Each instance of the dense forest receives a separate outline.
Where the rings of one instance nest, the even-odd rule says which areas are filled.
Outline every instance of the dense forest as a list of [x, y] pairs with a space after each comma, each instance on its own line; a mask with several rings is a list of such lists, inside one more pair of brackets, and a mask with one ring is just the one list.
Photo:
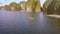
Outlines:
[[[0, 8], [4, 8], [5, 10], [12, 10], [13, 9], [13, 10], [28, 10], [28, 11], [31, 10], [31, 11], [41, 11], [40, 7], [41, 9], [40, 0], [28, 0], [28, 1], [21, 1], [20, 3], [13, 2], [8, 5], [6, 5]], [[28, 9], [30, 9], [28, 10]]]
[[43, 8], [44, 6], [44, 11], [48, 14], [60, 14], [60, 0], [48, 0], [44, 3]]
[[44, 4], [43, 3], [43, 7], [41, 7], [41, 5], [40, 0], [29, 0], [27, 1], [22, 1], [19, 3], [17, 3], [13, 2], [8, 5], [2, 6], [1, 5], [0, 9], [3, 8], [6, 10], [25, 10], [30, 11], [28, 10], [33, 11], [37, 11], [38, 12], [39, 11], [40, 13], [42, 8], [44, 12], [48, 14], [60, 14], [60, 0], [46, 0]]

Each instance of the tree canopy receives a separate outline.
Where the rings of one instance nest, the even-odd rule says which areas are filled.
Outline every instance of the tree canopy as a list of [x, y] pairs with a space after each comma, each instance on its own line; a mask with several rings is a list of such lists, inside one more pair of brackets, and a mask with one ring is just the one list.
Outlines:
[[30, 7], [32, 10], [33, 11], [37, 10], [38, 12], [38, 8], [40, 12], [41, 8], [40, 10], [41, 7], [40, 0], [28, 0], [28, 2], [30, 5]]
[[14, 10], [20, 10], [21, 9], [20, 5], [14, 2], [10, 3], [9, 5], [5, 5], [5, 9], [7, 10], [11, 10], [13, 6]]
[[[12, 10], [11, 9], [13, 6], [14, 10], [23, 10], [21, 9], [26, 10], [27, 10], [28, 6], [30, 10], [31, 9], [33, 11], [41, 11], [41, 7], [40, 0], [29, 0], [27, 1], [22, 1], [19, 3], [13, 2], [8, 5], [6, 5], [5, 4], [4, 9], [8, 10]], [[21, 5], [22, 3], [23, 7]], [[23, 9], [24, 8], [26, 9]]]
[[[60, 14], [60, 10], [59, 10], [60, 9], [60, 0], [53, 0], [51, 1], [51, 0], [47, 0], [44, 5], [44, 7], [48, 14]], [[50, 3], [49, 3], [50, 2]], [[49, 5], [48, 4], [49, 4]], [[47, 6], [48, 5], [48, 6]], [[47, 7], [47, 8], [46, 8]]]

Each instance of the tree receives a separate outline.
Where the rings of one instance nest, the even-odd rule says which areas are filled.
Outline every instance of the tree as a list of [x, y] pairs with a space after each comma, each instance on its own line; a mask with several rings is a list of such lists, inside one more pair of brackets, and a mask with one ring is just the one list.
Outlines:
[[21, 10], [21, 6], [18, 4], [14, 2], [10, 3], [9, 5], [5, 5], [4, 9], [5, 8], [7, 10], [12, 10], [12, 6], [13, 8], [13, 10]]
[[26, 10], [26, 3], [27, 5], [26, 1], [22, 1], [18, 4], [21, 6], [21, 10]]
[[30, 6], [29, 6], [32, 11], [35, 11], [35, 7], [36, 5], [34, 0], [28, 0], [28, 4], [30, 4]]
[[47, 8], [47, 11], [50, 11], [46, 13], [51, 14], [56, 14], [54, 13], [56, 9], [55, 9], [54, 5], [55, 7], [56, 2], [57, 1], [53, 0], [49, 5]]
[[33, 12], [40, 10], [38, 11], [42, 10], [39, 8], [41, 8], [40, 1], [38, 0], [28, 0], [28, 5], [32, 11], [35, 11]]
[[[47, 0], [45, 4], [44, 3], [44, 7], [48, 14], [59, 14], [60, 13], [60, 9], [59, 11], [60, 7], [60, 0], [51, 0], [53, 1]], [[49, 4], [49, 2], [50, 2], [50, 3]], [[46, 9], [46, 7], [47, 7], [47, 8]]]
[[11, 10], [11, 6], [7, 5], [5, 5], [4, 8], [6, 10]]
[[22, 7], [18, 4], [14, 2], [10, 3], [10, 6], [14, 8], [14, 10], [20, 10], [21, 8]]
[[56, 14], [60, 14], [60, 0], [57, 0], [55, 6], [54, 6], [56, 9]]
[[36, 6], [35, 11], [40, 12], [41, 11], [41, 7], [40, 0], [35, 0], [35, 2]]
[[43, 8], [46, 13], [48, 11], [46, 11], [48, 7], [52, 2], [52, 0], [46, 0], [44, 4], [43, 3]]
[[0, 5], [0, 9], [1, 11], [1, 7]]

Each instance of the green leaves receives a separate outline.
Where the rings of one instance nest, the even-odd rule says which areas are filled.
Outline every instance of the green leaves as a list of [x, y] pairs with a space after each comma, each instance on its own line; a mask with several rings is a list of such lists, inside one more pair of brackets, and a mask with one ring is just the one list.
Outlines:
[[12, 10], [12, 6], [13, 8], [13, 10], [20, 10], [21, 9], [20, 5], [14, 2], [10, 3], [10, 5], [6, 5], [3, 7], [7, 10]]
[[13, 10], [29, 10], [34, 11], [39, 10], [40, 12], [41, 8], [40, 0], [29, 0], [27, 1], [21, 1], [21, 2], [17, 4], [18, 3], [13, 2], [8, 5], [6, 5], [5, 4], [4, 9], [8, 10], [12, 10], [13, 7]]
[[[45, 10], [47, 11], [48, 14], [60, 14], [60, 0], [53, 0], [51, 1], [51, 0], [47, 0], [44, 5]], [[46, 8], [46, 7], [48, 7]], [[49, 3], [50, 2], [50, 3]], [[49, 5], [48, 5], [49, 4]]]
[[33, 10], [31, 11], [35, 11], [39, 9], [40, 11], [41, 9], [40, 10], [41, 7], [40, 0], [28, 0], [28, 3], [30, 3], [30, 6], [29, 7]]

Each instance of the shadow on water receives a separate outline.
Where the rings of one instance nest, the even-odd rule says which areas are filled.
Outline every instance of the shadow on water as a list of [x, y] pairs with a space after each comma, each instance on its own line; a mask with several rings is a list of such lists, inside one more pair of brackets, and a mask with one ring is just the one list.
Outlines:
[[55, 34], [60, 34], [60, 18], [52, 18], [48, 17], [49, 19], [48, 20], [50, 25], [51, 23], [51, 26], [53, 26], [55, 30]]
[[20, 12], [19, 11], [17, 12], [11, 12], [3, 10], [1, 11], [0, 9], [0, 34], [60, 34], [60, 19], [57, 19], [48, 17], [44, 14], [42, 13], [44, 12], [38, 13], [31, 12], [33, 13]]

